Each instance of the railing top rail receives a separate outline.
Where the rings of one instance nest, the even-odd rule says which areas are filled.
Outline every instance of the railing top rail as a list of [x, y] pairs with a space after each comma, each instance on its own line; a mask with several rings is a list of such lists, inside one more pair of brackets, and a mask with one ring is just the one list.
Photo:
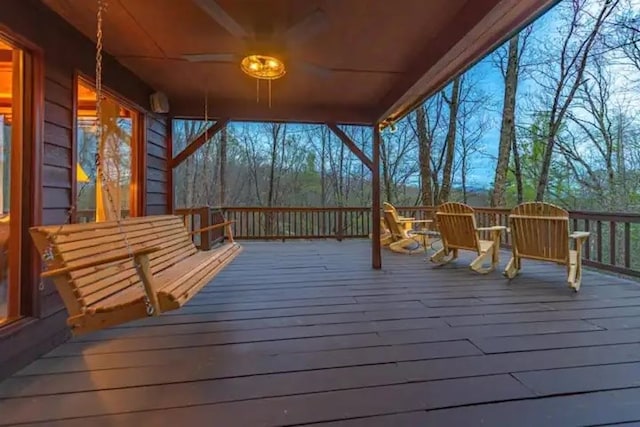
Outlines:
[[319, 212], [317, 211], [342, 212], [346, 211], [351, 212], [368, 212], [372, 209], [369, 207], [247, 207], [241, 206], [243, 207], [223, 207], [222, 209], [224, 210], [241, 212], [242, 211], [265, 212], [285, 212], [289, 211], [293, 212], [308, 211]]

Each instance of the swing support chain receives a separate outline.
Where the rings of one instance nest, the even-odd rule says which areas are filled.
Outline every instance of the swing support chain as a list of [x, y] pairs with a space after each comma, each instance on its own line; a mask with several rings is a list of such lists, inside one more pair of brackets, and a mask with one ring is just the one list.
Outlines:
[[[90, 176], [77, 193], [78, 199], [87, 184], [97, 177], [100, 182], [95, 185], [100, 185], [105, 191], [111, 211], [116, 219], [120, 235], [122, 234], [127, 253], [134, 266], [139, 277], [142, 277], [142, 267], [134, 256], [133, 250], [121, 223], [121, 218], [117, 210], [108, 183], [108, 177], [103, 164], [101, 154], [105, 141], [105, 132], [102, 114], [103, 87], [102, 83], [103, 69], [103, 15], [107, 8], [107, 0], [97, 0], [96, 56], [95, 83], [96, 91], [96, 134], [97, 148], [95, 156], [95, 176]], [[69, 209], [65, 220], [51, 237], [49, 246], [44, 252], [42, 257], [45, 265], [54, 260], [55, 256], [53, 248], [57, 235], [61, 232], [64, 225], [70, 222], [76, 207], [76, 202]], [[144, 301], [146, 314], [150, 316], [154, 315], [155, 309], [152, 304], [141, 281], [140, 285], [143, 289]], [[44, 284], [41, 279], [39, 286], [40, 291], [44, 290]]]

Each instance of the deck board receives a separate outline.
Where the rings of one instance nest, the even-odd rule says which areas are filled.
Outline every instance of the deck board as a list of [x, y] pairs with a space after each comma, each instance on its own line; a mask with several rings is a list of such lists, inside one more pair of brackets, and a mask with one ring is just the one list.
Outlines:
[[587, 269], [580, 293], [576, 294], [565, 286], [564, 268], [550, 264], [526, 263], [520, 277], [510, 282], [498, 273], [480, 276], [467, 269], [466, 258], [444, 268], [432, 268], [422, 255], [384, 254], [384, 270], [371, 271], [368, 241], [246, 242], [245, 251], [183, 309], [160, 317], [142, 320], [71, 340], [0, 383], [0, 425], [183, 425], [259, 426], [280, 425], [374, 426], [471, 425], [528, 425], [563, 426], [640, 422], [640, 287], [638, 283]]

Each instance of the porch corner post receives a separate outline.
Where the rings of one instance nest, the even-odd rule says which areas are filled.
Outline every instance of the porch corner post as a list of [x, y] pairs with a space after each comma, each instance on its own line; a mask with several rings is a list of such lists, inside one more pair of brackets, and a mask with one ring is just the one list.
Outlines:
[[381, 269], [382, 265], [381, 246], [380, 240], [381, 234], [380, 226], [381, 222], [380, 182], [380, 129], [377, 123], [373, 128], [372, 166], [372, 228], [372, 269]]

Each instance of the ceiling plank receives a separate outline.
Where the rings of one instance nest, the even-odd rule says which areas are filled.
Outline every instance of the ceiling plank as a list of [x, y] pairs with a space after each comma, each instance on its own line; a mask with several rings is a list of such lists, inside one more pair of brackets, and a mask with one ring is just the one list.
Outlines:
[[394, 114], [389, 112], [405, 94], [410, 91], [426, 72], [434, 66], [477, 22], [479, 16], [485, 16], [500, 0], [474, 0], [466, 3], [457, 14], [453, 20], [456, 25], [449, 25], [442, 29], [433, 40], [420, 47], [422, 51], [415, 61], [409, 66], [407, 70], [397, 81], [391, 89], [383, 98], [380, 104], [384, 109], [380, 112], [383, 120]]

